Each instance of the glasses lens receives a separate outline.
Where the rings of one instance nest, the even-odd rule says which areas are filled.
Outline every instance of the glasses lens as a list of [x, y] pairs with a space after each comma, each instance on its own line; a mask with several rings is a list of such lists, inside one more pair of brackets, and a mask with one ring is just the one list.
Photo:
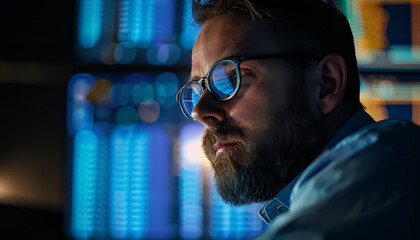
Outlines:
[[234, 63], [230, 61], [221, 62], [213, 68], [209, 76], [209, 86], [213, 94], [220, 99], [226, 99], [231, 97], [234, 93], [237, 87], [238, 83], [238, 71]]
[[191, 115], [192, 111], [203, 93], [203, 90], [201, 86], [196, 82], [190, 82], [184, 89], [181, 96], [181, 102], [183, 109], [185, 113], [188, 117], [192, 118]]

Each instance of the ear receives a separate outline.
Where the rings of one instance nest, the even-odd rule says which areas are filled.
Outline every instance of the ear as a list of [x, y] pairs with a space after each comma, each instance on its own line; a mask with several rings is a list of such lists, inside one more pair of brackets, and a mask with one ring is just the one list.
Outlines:
[[343, 57], [337, 54], [328, 54], [318, 63], [321, 68], [321, 74], [322, 76], [318, 83], [318, 95], [319, 109], [320, 113], [325, 114], [329, 114], [335, 109], [339, 102], [343, 99], [346, 87], [347, 79], [347, 64]]

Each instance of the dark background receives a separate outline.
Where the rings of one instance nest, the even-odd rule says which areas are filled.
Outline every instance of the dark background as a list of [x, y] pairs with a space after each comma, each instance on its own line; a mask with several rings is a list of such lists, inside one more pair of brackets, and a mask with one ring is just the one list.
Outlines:
[[64, 226], [66, 185], [66, 133], [65, 128], [66, 84], [77, 68], [73, 53], [74, 45], [75, 2], [68, 0], [56, 0], [24, 1], [2, 0], [0, 4], [0, 47], [0, 187], [0, 239], [61, 239], [65, 238]]

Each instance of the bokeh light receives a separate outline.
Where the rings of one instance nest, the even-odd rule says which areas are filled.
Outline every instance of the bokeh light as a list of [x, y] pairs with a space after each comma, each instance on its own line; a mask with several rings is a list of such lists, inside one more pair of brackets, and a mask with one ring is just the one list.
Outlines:
[[108, 102], [109, 98], [109, 93], [111, 86], [111, 82], [107, 79], [98, 79], [92, 87], [87, 97], [87, 100], [92, 101], [90, 102], [100, 103], [104, 104]]
[[128, 64], [132, 63], [135, 59], [137, 54], [137, 50], [136, 46], [132, 43], [128, 42], [124, 42], [124, 43], [119, 44], [115, 47], [114, 54], [115, 61], [119, 63], [120, 64]]
[[185, 1], [184, 4], [184, 12], [183, 17], [182, 32], [180, 36], [180, 43], [183, 48], [187, 50], [191, 50], [194, 44], [194, 43], [199, 31], [198, 27], [194, 23], [191, 10], [192, 8], [192, 1]]
[[113, 85], [112, 84], [110, 91], [110, 103], [115, 105], [117, 106], [121, 106], [126, 105], [130, 103], [130, 97], [131, 87], [129, 84], [123, 83], [117, 83]]
[[90, 74], [75, 74], [70, 80], [68, 84], [68, 88], [69, 100], [70, 100], [67, 104], [67, 117], [68, 129], [71, 134], [75, 134], [79, 130], [84, 129], [91, 128], [93, 124], [93, 108], [92, 104], [86, 99], [96, 79]]
[[160, 108], [159, 104], [155, 101], [150, 101], [152, 102], [145, 102], [140, 104], [138, 108], [139, 117], [145, 122], [151, 123], [156, 121], [159, 117], [160, 113]]
[[102, 7], [103, 5], [102, 0], [79, 0], [79, 18], [78, 37], [78, 41], [81, 46], [85, 48], [91, 48], [96, 45], [100, 37], [102, 28]]
[[146, 53], [146, 58], [149, 63], [153, 65], [172, 65], [178, 62], [181, 52], [180, 48], [177, 45], [173, 44], [155, 44], [148, 48], [148, 49]]
[[124, 107], [123, 107], [117, 111], [116, 118], [116, 122], [117, 124], [126, 125], [134, 125], [138, 123], [138, 115], [137, 111], [134, 107], [128, 106]]
[[109, 108], [105, 107], [98, 107], [100, 106], [96, 107], [94, 112], [95, 116], [95, 119], [100, 120], [104, 120], [108, 119], [108, 116], [109, 118], [111, 114], [111, 110]]
[[118, 44], [113, 42], [110, 43], [106, 44], [102, 47], [102, 49], [100, 55], [100, 61], [105, 64], [108, 65], [113, 65], [117, 63], [114, 56], [115, 49]]
[[158, 75], [155, 81], [155, 86], [157, 94], [157, 100], [159, 104], [167, 106], [171, 106], [176, 104], [175, 98], [176, 92], [177, 94], [179, 84], [179, 80], [177, 76], [173, 73], [169, 72], [165, 72]]
[[176, 95], [178, 88], [179, 82], [178, 77], [173, 73], [169, 72], [165, 72], [160, 74], [159, 74], [155, 81], [156, 90], [158, 94], [164, 97], [172, 97]]
[[200, 141], [202, 134], [203, 127], [197, 124], [190, 124], [182, 127], [180, 134], [180, 145], [181, 145], [179, 169], [180, 173], [179, 190], [180, 201], [179, 212], [180, 223], [179, 232], [180, 236], [185, 239], [200, 239], [203, 234], [203, 212], [202, 203], [203, 199], [202, 193], [203, 175], [201, 163], [204, 155], [199, 153], [201, 152]]
[[131, 83], [137, 83], [143, 81], [147, 81], [148, 79], [146, 75], [142, 73], [132, 73], [130, 74], [129, 74], [125, 77], [124, 82]]
[[77, 101], [84, 101], [89, 93], [91, 87], [90, 84], [91, 84], [89, 80], [83, 77], [75, 80], [73, 84], [74, 98]]
[[141, 82], [139, 83], [134, 85], [132, 89], [131, 88], [132, 94], [132, 99], [135, 104], [146, 103], [151, 102], [154, 98], [154, 89], [152, 84], [148, 82]]
[[145, 47], [151, 44], [153, 40], [154, 16], [154, 9], [155, 5], [153, 0], [134, 0], [130, 1], [126, 0], [120, 0], [119, 15], [118, 37], [121, 42], [127, 42], [131, 43], [135, 46], [141, 47]]

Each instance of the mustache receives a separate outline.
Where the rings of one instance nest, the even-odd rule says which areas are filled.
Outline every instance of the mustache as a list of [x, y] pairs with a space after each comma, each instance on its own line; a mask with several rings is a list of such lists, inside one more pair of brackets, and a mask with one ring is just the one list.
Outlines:
[[243, 142], [245, 138], [245, 134], [243, 130], [240, 128], [235, 126], [223, 125], [218, 125], [205, 129], [205, 130], [203, 134], [203, 141], [212, 144], [218, 141], [232, 141]]

